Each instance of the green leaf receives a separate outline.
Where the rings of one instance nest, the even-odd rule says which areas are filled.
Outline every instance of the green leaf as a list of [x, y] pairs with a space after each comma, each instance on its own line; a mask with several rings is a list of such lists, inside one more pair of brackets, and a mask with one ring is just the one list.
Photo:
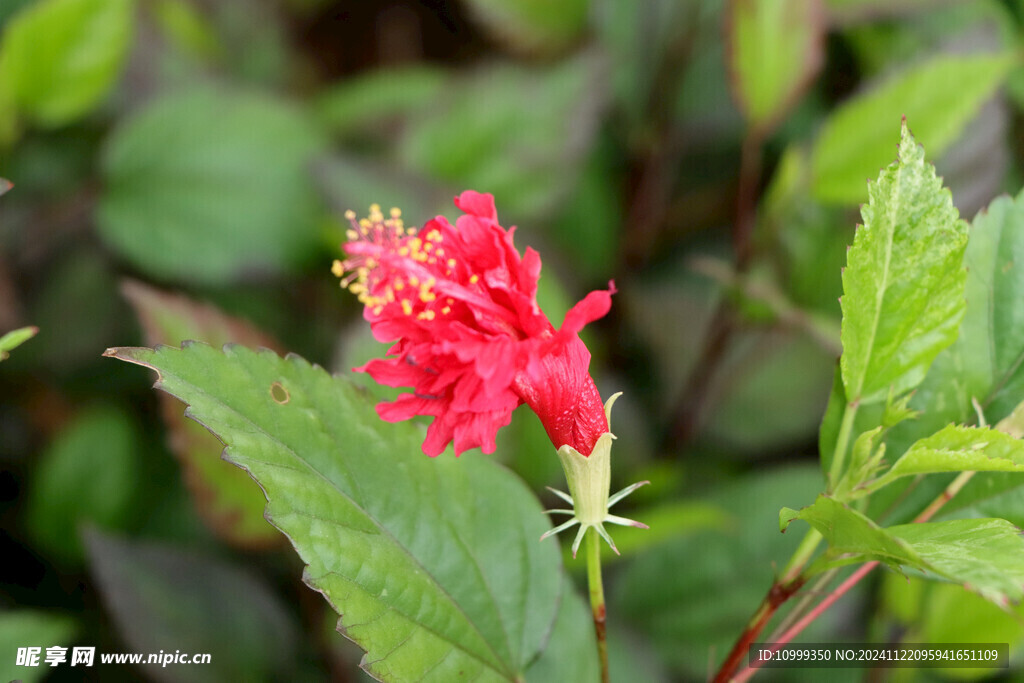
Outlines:
[[151, 5], [154, 17], [167, 37], [181, 50], [186, 53], [207, 61], [218, 61], [224, 54], [224, 49], [214, 28], [203, 14], [193, 7], [188, 0], [158, 0]]
[[582, 624], [593, 623], [589, 605], [577, 593], [570, 580], [565, 579], [562, 590], [562, 598], [547, 646], [538, 658], [527, 669], [523, 678], [527, 681], [567, 681], [594, 682], [600, 680], [596, 640], [593, 628], [582, 628]]
[[873, 176], [891, 159], [892, 149], [885, 122], [894, 121], [903, 116], [912, 123], [919, 139], [935, 159], [959, 137], [964, 127], [998, 88], [1017, 59], [1011, 54], [982, 54], [970, 56], [940, 56], [909, 69], [880, 85], [846, 102], [834, 111], [825, 124], [815, 144], [812, 157], [813, 193], [819, 200], [852, 204], [863, 200], [866, 179]]
[[1005, 604], [1007, 599], [1018, 602], [1024, 594], [1024, 540], [1015, 526], [1003, 519], [981, 518], [901, 525], [888, 528], [890, 533], [911, 546], [925, 560], [928, 570], [962, 584], [967, 588], [998, 604]]
[[132, 422], [122, 411], [108, 407], [89, 409], [76, 418], [49, 446], [38, 460], [27, 496], [26, 523], [33, 539], [53, 559], [63, 562], [75, 562], [81, 559], [82, 548], [78, 538], [82, 524], [92, 524], [109, 529], [125, 528], [133, 519], [132, 510], [139, 465], [137, 461], [138, 437]]
[[843, 275], [841, 369], [848, 402], [862, 404], [883, 400], [891, 393], [898, 397], [922, 381], [935, 356], [955, 340], [965, 307], [963, 254], [967, 241], [967, 227], [952, 204], [950, 193], [942, 188], [941, 180], [924, 160], [924, 149], [915, 142], [904, 122], [898, 160], [887, 167], [869, 189], [870, 202], [861, 209], [864, 223], [857, 231]]
[[32, 326], [27, 326], [5, 333], [0, 339], [0, 361], [4, 360], [9, 357], [9, 352], [35, 336], [39, 331], [38, 327]]
[[[969, 272], [967, 284], [968, 310], [962, 337], [962, 354], [966, 363], [965, 379], [970, 381], [969, 387], [980, 393], [972, 394], [982, 400], [986, 415], [993, 422], [1007, 416], [1024, 398], [1024, 313], [1019, 305], [1024, 295], [1024, 192], [1014, 198], [1000, 197], [975, 218], [965, 259]], [[988, 380], [985, 385], [979, 386], [974, 377], [983, 377]]]
[[383, 69], [347, 79], [328, 88], [319, 95], [316, 105], [318, 116], [326, 126], [338, 133], [350, 133], [368, 124], [379, 125], [382, 120], [418, 115], [423, 102], [437, 96], [445, 82], [445, 71], [435, 67], [418, 65], [408, 67]]
[[[727, 482], [699, 502], [727, 511], [726, 524], [670, 539], [635, 556], [624, 556], [615, 582], [608, 587], [612, 619], [650, 642], [662, 660], [678, 672], [678, 680], [703, 680], [707, 673], [709, 652], [726, 653], [772, 581], [775, 567], [782, 567], [801, 539], [795, 533], [779, 536], [774, 517], [786, 500], [810, 502], [821, 488], [822, 478], [815, 466], [760, 469], [757, 473]], [[832, 615], [827, 615], [810, 630], [823, 624], [827, 627]], [[646, 680], [635, 676], [624, 680]]]
[[476, 187], [494, 194], [502, 216], [535, 217], [551, 209], [574, 188], [574, 182], [596, 132], [602, 106], [607, 99], [603, 81], [598, 77], [597, 64], [589, 54], [563, 61], [554, 67], [530, 69], [505, 65], [489, 67], [447, 85], [441, 98], [423, 108], [402, 134], [399, 144], [399, 156], [408, 167], [424, 176], [446, 182], [455, 188]]
[[123, 640], [132, 650], [149, 653], [179, 649], [183, 652], [211, 654], [211, 663], [189, 668], [187, 678], [201, 683], [234, 680], [271, 680], [274, 672], [283, 677], [293, 664], [297, 642], [297, 630], [284, 606], [267, 585], [241, 567], [171, 545], [126, 539], [92, 530], [85, 535], [91, 570], [101, 594]]
[[895, 568], [901, 566], [933, 574], [958, 583], [998, 604], [1004, 604], [1008, 600], [1019, 601], [1024, 594], [1024, 541], [1015, 527], [1005, 520], [988, 518], [955, 520], [895, 526], [884, 529], [862, 514], [829, 497], [819, 496], [814, 504], [799, 511], [784, 509], [780, 517], [784, 521], [783, 528], [795, 519], [802, 519], [822, 534], [829, 543], [829, 549], [824, 558], [815, 563], [817, 569], [870, 560], [882, 561]]
[[916, 442], [891, 468], [884, 478], [888, 480], [903, 476], [941, 472], [984, 471], [1024, 472], [1024, 441], [998, 431], [985, 428], [950, 425], [934, 435]]
[[365, 397], [350, 384], [293, 355], [284, 360], [273, 353], [229, 345], [223, 352], [197, 343], [181, 348], [111, 349], [106, 354], [158, 370], [158, 387], [190, 404], [186, 413], [212, 430], [227, 444], [224, 457], [249, 471], [268, 495], [267, 518], [287, 535], [307, 566], [304, 581], [324, 595], [342, 616], [338, 628], [367, 651], [363, 667], [382, 680], [450, 680], [457, 674], [482, 680], [516, 680], [539, 653], [555, 616], [561, 584], [557, 546], [536, 540], [549, 525], [536, 500], [514, 476], [484, 457], [427, 459], [421, 452], [422, 431], [409, 423], [385, 424]]
[[244, 275], [295, 267], [312, 254], [318, 243], [319, 206], [306, 172], [315, 152], [323, 146], [323, 138], [307, 115], [287, 103], [257, 94], [199, 90], [163, 97], [136, 114], [115, 130], [103, 159], [106, 186], [96, 215], [100, 232], [106, 242], [135, 265], [154, 277], [216, 283], [230, 281]]
[[812, 435], [817, 424], [820, 407], [826, 399], [826, 386], [834, 365], [834, 357], [805, 335], [787, 331], [738, 335], [732, 352], [727, 355], [712, 395], [707, 432], [717, 440], [754, 453], [773, 448], [785, 448]]
[[[933, 582], [927, 585], [920, 581], [911, 579], [915, 586], [908, 586], [906, 581], [892, 576], [898, 583], [893, 588], [892, 593], [913, 591], [919, 593], [918, 586], [926, 585], [928, 589], [921, 602], [922, 613], [912, 633], [904, 638], [904, 642], [952, 643], [965, 642], [1009, 643], [1011, 661], [1016, 661], [1024, 641], [1024, 625], [1020, 622], [1024, 612], [1019, 606], [1010, 611], [996, 606], [977, 595], [954, 585]], [[942, 674], [944, 679], [975, 680], [991, 679], [993, 671], [981, 669], [947, 669], [936, 672]]]
[[[651, 0], [641, 3], [630, 0], [590, 0], [590, 23], [594, 38], [602, 54], [607, 56], [608, 82], [617, 102], [616, 111], [621, 112], [626, 128], [617, 128], [617, 134], [627, 133], [644, 124], [649, 113], [653, 87], [658, 87], [658, 69], [653, 65], [664, 65], [669, 52], [690, 34], [698, 39], [694, 49], [700, 50], [702, 38], [710, 34], [718, 34], [722, 21], [721, 3], [692, 3], [687, 0]], [[687, 105], [712, 106], [723, 100], [728, 103], [727, 87], [721, 89], [724, 97], [712, 103], [697, 97], [695, 102], [686, 97]], [[724, 62], [719, 48], [716, 74], [722, 78], [711, 86], [725, 85]], [[714, 39], [705, 42], [721, 43], [719, 36], [715, 35]]]
[[[257, 484], [243, 471], [220, 459], [222, 444], [199, 424], [182, 416], [178, 403], [171, 396], [162, 395], [161, 405], [164, 421], [170, 433], [169, 446], [181, 463], [184, 479], [199, 514], [212, 530], [227, 541], [242, 547], [262, 547], [277, 544], [282, 537], [263, 517], [265, 499]], [[123, 293], [136, 311], [147, 343], [176, 345], [186, 340], [202, 341], [217, 347], [233, 342], [255, 347], [280, 349], [280, 344], [244, 320], [228, 316], [217, 308], [157, 290], [135, 281], [126, 281], [122, 287]]]
[[894, 537], [867, 517], [833, 498], [821, 495], [813, 504], [798, 511], [785, 508], [780, 512], [780, 529], [784, 532], [793, 521], [799, 519], [805, 521], [824, 536], [829, 545], [827, 558], [849, 553], [858, 554], [856, 560], [842, 561], [843, 565], [864, 558], [882, 561], [894, 567], [905, 565], [918, 569], [926, 568], [924, 561], [909, 545]]
[[513, 3], [502, 0], [469, 0], [467, 4], [474, 17], [495, 36], [503, 40], [513, 47], [523, 51], [549, 53], [564, 49], [577, 40], [586, 28], [589, 0], [562, 0], [554, 5], [546, 0], [519, 0]]
[[[21, 609], [0, 612], [0, 679], [30, 683], [41, 680], [49, 673], [50, 667], [45, 664], [46, 648], [54, 646], [68, 647], [68, 660], [69, 662], [72, 643], [78, 628], [75, 622], [67, 616], [32, 610]], [[16, 666], [18, 648], [35, 647], [41, 648], [39, 655], [39, 666]]]
[[44, 125], [57, 126], [72, 121], [95, 107], [115, 83], [127, 56], [133, 32], [134, 0], [43, 0], [28, 7], [13, 18], [5, 31], [0, 51], [0, 81], [8, 81], [15, 104], [30, 117]]
[[[1000, 197], [974, 219], [964, 259], [968, 271], [965, 290], [966, 310], [957, 341], [937, 357], [925, 380], [916, 391], [910, 405], [921, 413], [918, 419], [897, 427], [887, 439], [890, 453], [899, 455], [916, 441], [936, 432], [952, 422], [967, 423], [976, 419], [971, 402], [974, 397], [983, 406], [987, 421], [994, 423], [1006, 417], [1024, 398], [1024, 319], [1019, 302], [1024, 299], [1024, 198], [1024, 193], [1016, 198]], [[985, 474], [976, 476], [943, 510], [943, 515], [1022, 486], [1024, 482], [1016, 475]], [[1024, 524], [1024, 518], [1009, 513], [1018, 506], [1005, 498], [1004, 502], [984, 511], [983, 516], [1009, 517]], [[945, 484], [938, 481], [920, 486], [922, 499], [934, 497]], [[880, 494], [885, 498], [898, 495], [897, 485]], [[887, 507], [893, 501], [879, 498], [879, 509]]]
[[819, 0], [732, 0], [729, 4], [728, 24], [730, 48], [730, 63], [734, 93], [751, 126], [766, 133], [791, 108], [819, 71], [824, 61], [824, 14]]

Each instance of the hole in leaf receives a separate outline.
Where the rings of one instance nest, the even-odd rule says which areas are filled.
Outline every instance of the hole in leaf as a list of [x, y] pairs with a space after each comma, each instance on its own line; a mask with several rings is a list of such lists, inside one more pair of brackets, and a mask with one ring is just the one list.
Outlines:
[[283, 405], [288, 403], [290, 399], [290, 395], [289, 393], [280, 382], [274, 382], [270, 388], [270, 393], [273, 400], [279, 404]]

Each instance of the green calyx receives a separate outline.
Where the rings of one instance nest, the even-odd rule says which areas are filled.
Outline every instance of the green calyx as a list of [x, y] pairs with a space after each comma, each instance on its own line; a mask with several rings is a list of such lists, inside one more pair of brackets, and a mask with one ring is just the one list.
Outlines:
[[[644, 481], [633, 484], [610, 496], [610, 483], [611, 447], [615, 436], [609, 431], [600, 436], [589, 456], [583, 455], [569, 445], [562, 445], [557, 452], [567, 479], [569, 494], [548, 487], [554, 493], [571, 505], [574, 509], [554, 509], [546, 512], [572, 515], [571, 519], [541, 535], [541, 540], [579, 524], [579, 529], [572, 546], [572, 551], [574, 558], [581, 542], [589, 528], [593, 528], [607, 542], [614, 552], [619, 553], [614, 542], [604, 527], [605, 523], [644, 528], [649, 527], [639, 522], [609, 514], [609, 508], [649, 481]], [[617, 393], [605, 403], [605, 412], [610, 425], [611, 406], [621, 394]]]

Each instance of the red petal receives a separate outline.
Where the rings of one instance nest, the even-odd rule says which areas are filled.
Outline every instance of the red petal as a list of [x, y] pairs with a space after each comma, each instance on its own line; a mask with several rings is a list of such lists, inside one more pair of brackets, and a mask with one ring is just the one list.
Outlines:
[[493, 195], [488, 193], [481, 193], [471, 190], [466, 190], [456, 197], [454, 201], [457, 207], [465, 213], [495, 221], [497, 221], [497, 214]]
[[588, 323], [598, 319], [607, 314], [611, 306], [611, 296], [617, 292], [614, 282], [610, 281], [608, 290], [598, 290], [590, 292], [587, 296], [567, 312], [559, 332], [563, 334], [576, 334]]

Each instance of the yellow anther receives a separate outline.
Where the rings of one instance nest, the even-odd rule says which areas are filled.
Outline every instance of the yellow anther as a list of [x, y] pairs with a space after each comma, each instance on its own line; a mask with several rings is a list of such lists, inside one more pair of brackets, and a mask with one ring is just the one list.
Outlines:
[[344, 265], [341, 260], [335, 259], [332, 264], [331, 273], [337, 277], [341, 277], [344, 272]]
[[392, 207], [390, 210], [390, 216], [395, 219], [396, 219], [400, 218], [401, 214], [401, 210], [400, 209], [396, 207]]
[[372, 226], [372, 225], [371, 221], [367, 218], [363, 218], [359, 220], [359, 224], [362, 228], [366, 229]]
[[425, 303], [428, 303], [436, 300], [436, 295], [432, 292], [421, 290], [419, 297], [420, 300]]
[[443, 237], [441, 233], [435, 228], [429, 231], [426, 236], [426, 239], [433, 242], [439, 242], [443, 241]]
[[344, 215], [347, 220], [354, 220], [356, 217], [356, 213], [352, 210], [350, 209], [345, 211]]
[[404, 281], [400, 278], [396, 278], [393, 282], [393, 287], [395, 291], [400, 291], [404, 289], [405, 285]]
[[418, 314], [417, 319], [422, 320], [434, 320], [436, 313], [432, 310], [427, 310]]
[[408, 256], [409, 254], [409, 248], [405, 246], [398, 248], [397, 253], [401, 256]]
[[411, 315], [412, 311], [412, 306], [408, 299], [402, 299], [400, 303], [404, 314], [407, 315]]
[[455, 268], [455, 267], [457, 263], [455, 259], [450, 257], [447, 261], [447, 266], [450, 268]]
[[409, 284], [413, 287], [418, 287], [420, 283], [418, 277], [414, 275], [410, 275], [408, 280]]
[[347, 229], [346, 232], [346, 238], [350, 241], [356, 241], [359, 237], [358, 233], [352, 229]]
[[417, 228], [415, 227], [409, 227], [407, 231], [408, 235], [412, 236], [417, 234]]
[[476, 284], [479, 280], [479, 276], [475, 274], [473, 274], [469, 279], [470, 283], [472, 284]]
[[451, 311], [451, 307], [449, 306], [445, 306], [441, 309], [441, 313], [444, 315], [448, 315]]

